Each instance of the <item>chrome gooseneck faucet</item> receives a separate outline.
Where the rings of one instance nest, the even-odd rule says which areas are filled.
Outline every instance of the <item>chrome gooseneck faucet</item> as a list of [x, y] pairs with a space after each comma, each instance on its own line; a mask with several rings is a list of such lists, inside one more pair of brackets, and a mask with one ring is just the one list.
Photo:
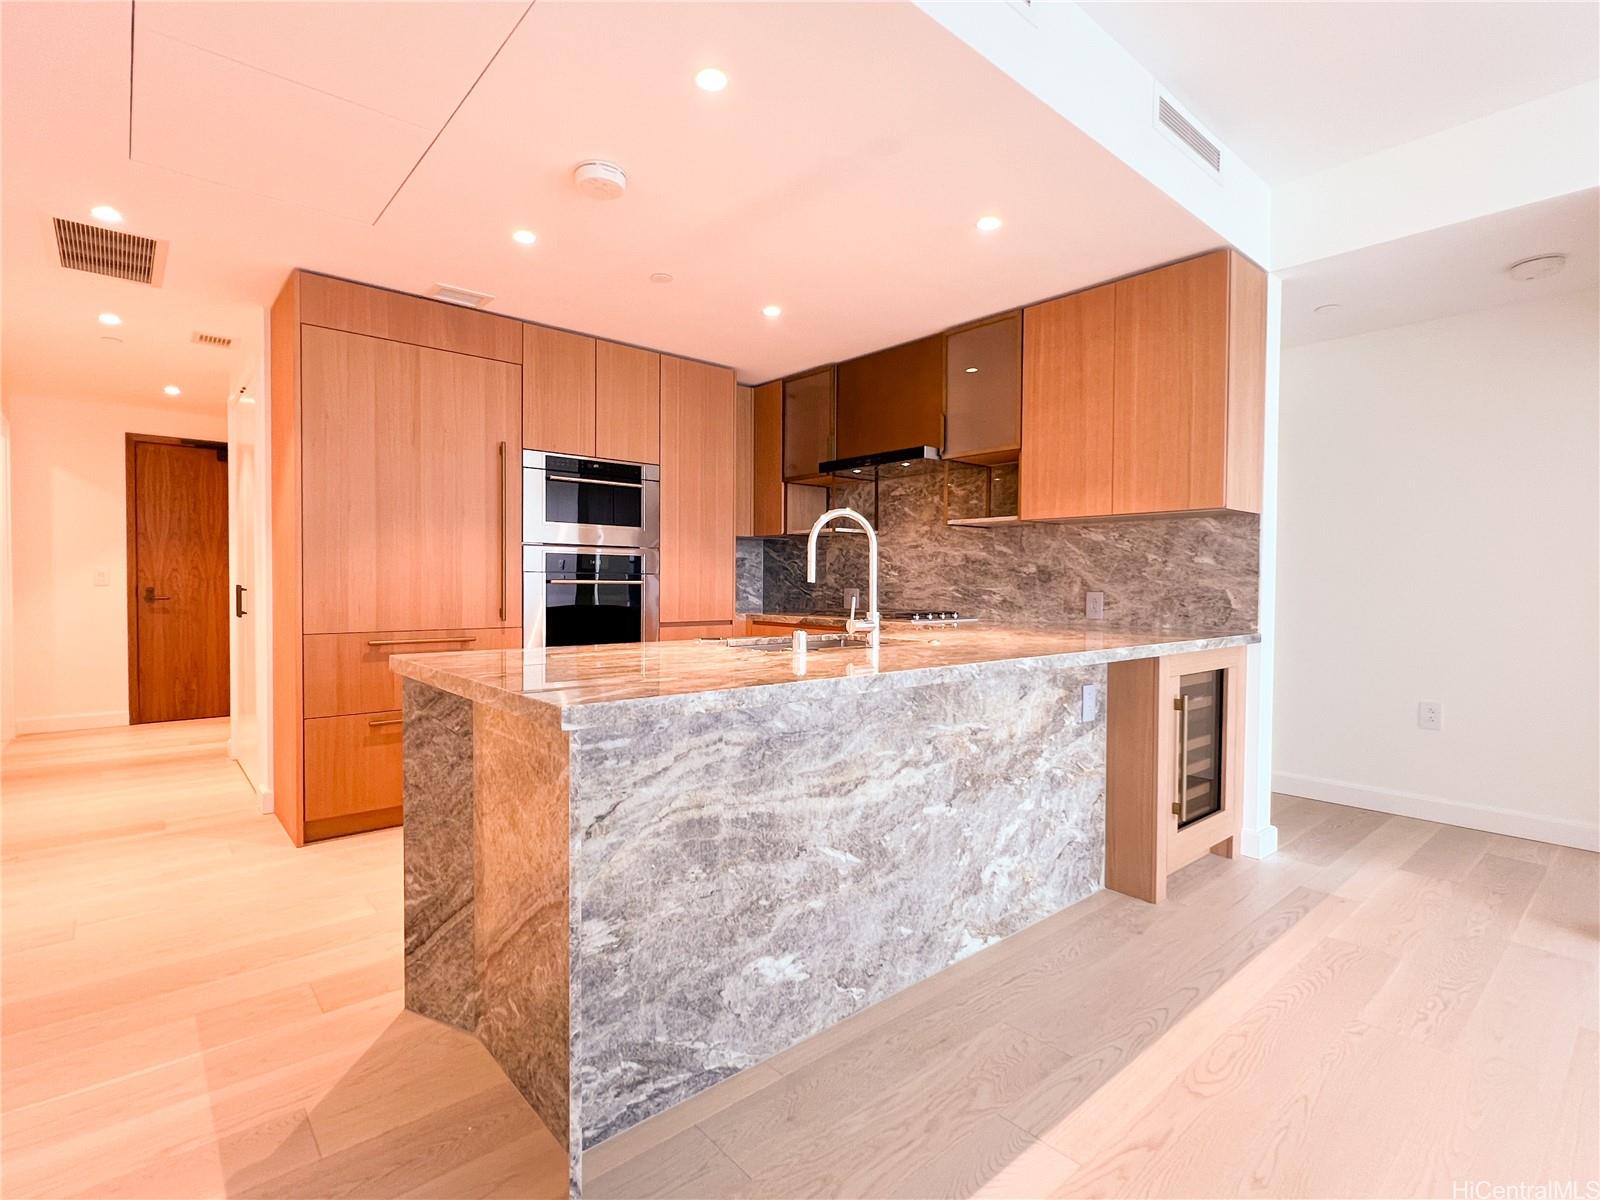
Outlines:
[[878, 644], [880, 620], [878, 608], [878, 588], [879, 556], [877, 535], [871, 524], [861, 514], [847, 507], [828, 510], [817, 519], [810, 531], [807, 546], [807, 581], [814, 584], [817, 579], [817, 547], [819, 534], [832, 521], [843, 518], [852, 520], [859, 524], [867, 536], [869, 556], [868, 611], [865, 619], [857, 619], [855, 615], [856, 600], [852, 599], [850, 616], [846, 624], [847, 633], [868, 632], [874, 648]]

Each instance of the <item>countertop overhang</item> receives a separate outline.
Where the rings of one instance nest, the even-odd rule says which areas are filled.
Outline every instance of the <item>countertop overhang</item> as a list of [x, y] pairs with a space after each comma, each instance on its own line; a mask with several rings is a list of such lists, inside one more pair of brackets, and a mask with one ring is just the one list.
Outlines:
[[885, 625], [876, 657], [867, 649], [812, 651], [803, 656], [738, 648], [713, 640], [651, 642], [538, 650], [487, 650], [393, 656], [390, 667], [399, 675], [470, 700], [528, 715], [559, 709], [563, 727], [574, 730], [603, 718], [603, 711], [618, 705], [648, 705], [671, 699], [693, 707], [798, 699], [814, 689], [831, 693], [912, 686], [950, 672], [965, 673], [993, 663], [1057, 658], [1064, 667], [1179, 654], [1258, 643], [1260, 634], [1167, 629], [1027, 629], [980, 625], [934, 628], [905, 624]]

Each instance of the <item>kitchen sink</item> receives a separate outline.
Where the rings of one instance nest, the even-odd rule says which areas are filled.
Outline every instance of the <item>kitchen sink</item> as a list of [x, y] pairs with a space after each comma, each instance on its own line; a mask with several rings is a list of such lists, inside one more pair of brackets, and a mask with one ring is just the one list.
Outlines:
[[[866, 649], [870, 645], [868, 635], [839, 633], [808, 633], [806, 640], [807, 652], [848, 649]], [[794, 649], [793, 636], [752, 636], [725, 639], [725, 644], [730, 648], [770, 653], [787, 652]]]

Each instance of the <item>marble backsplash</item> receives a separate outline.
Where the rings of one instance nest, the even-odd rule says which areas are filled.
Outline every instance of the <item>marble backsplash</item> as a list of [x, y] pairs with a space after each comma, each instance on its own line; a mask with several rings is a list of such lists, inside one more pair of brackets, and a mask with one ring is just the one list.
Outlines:
[[[1256, 629], [1259, 576], [1259, 519], [1255, 514], [1231, 513], [981, 526], [948, 526], [945, 520], [944, 471], [934, 470], [879, 483], [876, 507], [871, 484], [835, 487], [832, 503], [858, 508], [880, 533], [881, 608], [952, 607], [988, 620], [1030, 627], [1084, 626], [1086, 593], [1105, 593], [1105, 624], [1179, 626], [1222, 632], [1248, 632]], [[848, 589], [866, 587], [866, 545], [860, 534], [827, 534], [819, 550], [819, 583], [805, 583], [805, 536], [739, 540], [739, 611], [798, 612], [845, 607]], [[974, 476], [962, 471], [951, 503], [965, 510], [973, 501], [963, 488]], [[758, 555], [762, 566], [758, 587], [753, 564]]]

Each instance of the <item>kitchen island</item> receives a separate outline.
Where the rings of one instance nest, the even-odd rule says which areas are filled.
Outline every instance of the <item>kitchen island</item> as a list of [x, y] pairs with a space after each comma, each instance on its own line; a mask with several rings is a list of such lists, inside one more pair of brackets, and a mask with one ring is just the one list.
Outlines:
[[1245, 644], [1256, 636], [1157, 631], [1052, 631], [886, 626], [877, 649], [760, 652], [709, 641], [398, 656], [391, 663], [403, 677], [407, 1008], [476, 1033], [570, 1154], [574, 1195], [582, 1190], [582, 1152], [625, 1128], [1086, 897], [1102, 886], [1105, 855], [1106, 663]]

